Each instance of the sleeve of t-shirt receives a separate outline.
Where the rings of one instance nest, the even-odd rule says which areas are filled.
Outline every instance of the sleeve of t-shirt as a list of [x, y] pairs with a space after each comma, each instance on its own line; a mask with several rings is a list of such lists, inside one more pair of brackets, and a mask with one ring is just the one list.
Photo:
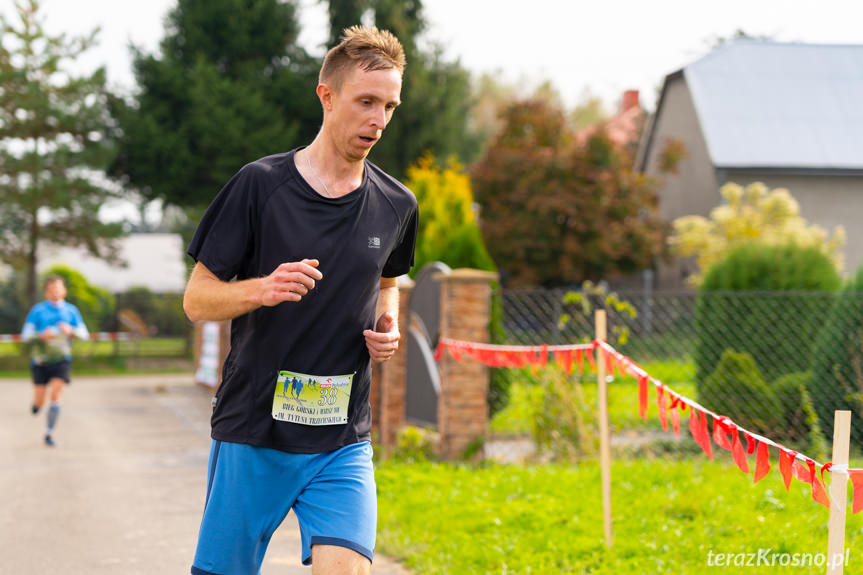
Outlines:
[[73, 324], [75, 338], [82, 339], [82, 340], [89, 339], [89, 332], [84, 321], [79, 309], [77, 307], [73, 307], [72, 309], [74, 326]]
[[205, 267], [223, 281], [228, 281], [237, 276], [253, 245], [254, 223], [254, 198], [256, 194], [257, 180], [254, 167], [248, 164], [236, 174], [222, 189], [207, 209], [199, 224], [187, 251], [190, 256]]
[[418, 221], [418, 211], [416, 206], [413, 206], [409, 215], [406, 219], [400, 234], [400, 240], [390, 255], [382, 271], [382, 277], [392, 278], [405, 274], [409, 272], [414, 263], [414, 253], [417, 233]]
[[21, 334], [21, 339], [24, 341], [28, 341], [37, 337], [37, 327], [36, 308], [35, 306], [28, 312]]

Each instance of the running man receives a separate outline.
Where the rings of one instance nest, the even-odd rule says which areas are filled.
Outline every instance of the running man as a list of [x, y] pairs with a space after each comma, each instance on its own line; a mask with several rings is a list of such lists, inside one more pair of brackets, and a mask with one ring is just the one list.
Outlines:
[[45, 301], [36, 304], [28, 313], [21, 335], [22, 341], [31, 344], [31, 370], [34, 387], [34, 397], [31, 409], [34, 416], [38, 414], [46, 399], [46, 388], [50, 387], [50, 405], [47, 412], [47, 424], [44, 440], [45, 444], [54, 447], [53, 433], [60, 413], [60, 402], [65, 386], [70, 383], [71, 349], [71, 339], [89, 339], [89, 333], [77, 307], [65, 301], [67, 290], [63, 278], [59, 276], [49, 276], [44, 283], [44, 291]]
[[[401, 44], [391, 33], [367, 27], [351, 27], [325, 57], [316, 91], [324, 112], [321, 130], [309, 146], [262, 158], [243, 167], [221, 190], [203, 217], [187, 253], [197, 261], [185, 290], [184, 309], [192, 321], [232, 319], [231, 349], [223, 368], [223, 381], [214, 399], [207, 495], [192, 573], [196, 575], [253, 575], [259, 573], [270, 538], [291, 508], [300, 522], [303, 564], [312, 564], [313, 574], [369, 574], [374, 549], [377, 507], [370, 440], [371, 418], [369, 399], [372, 361], [387, 361], [399, 346], [397, 277], [411, 269], [417, 228], [417, 202], [411, 191], [366, 159], [399, 105], [405, 57]], [[279, 392], [290, 377], [332, 381], [334, 390], [306, 388], [302, 395], [329, 393], [336, 401], [287, 402]]]

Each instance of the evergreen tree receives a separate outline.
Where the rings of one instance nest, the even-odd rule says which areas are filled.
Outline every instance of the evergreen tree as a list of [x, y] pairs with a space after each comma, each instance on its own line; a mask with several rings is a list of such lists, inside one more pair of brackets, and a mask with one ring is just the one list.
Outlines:
[[416, 195], [421, 216], [419, 222], [415, 259], [412, 275], [417, 273], [427, 264], [439, 260], [454, 268], [475, 268], [494, 271], [495, 267], [484, 245], [474, 211], [473, 195], [469, 178], [460, 165], [452, 158], [445, 166], [437, 165], [433, 156], [426, 155], [408, 169], [406, 184]]
[[113, 106], [119, 121], [120, 150], [113, 169], [149, 200], [162, 198], [166, 203], [189, 208], [205, 207], [226, 181], [245, 164], [265, 155], [282, 152], [312, 140], [320, 125], [320, 106], [314, 91], [320, 63], [295, 44], [299, 32], [296, 3], [276, 0], [180, 0], [170, 15], [159, 55], [134, 51], [134, 70], [140, 90], [133, 101], [114, 100]]
[[329, 49], [339, 43], [344, 29], [361, 23], [364, 15], [371, 6], [371, 0], [328, 0], [328, 10], [330, 25], [330, 34], [327, 46]]
[[111, 148], [105, 137], [108, 123], [105, 72], [103, 67], [88, 75], [75, 76], [65, 68], [95, 43], [96, 31], [81, 39], [47, 35], [44, 29], [40, 1], [22, 0], [15, 3], [17, 22], [0, 17], [0, 258], [14, 268], [25, 271], [28, 301], [34, 304], [40, 292], [37, 282], [37, 246], [41, 243], [83, 246], [94, 256], [110, 258], [115, 256], [115, 246], [108, 240], [121, 234], [120, 224], [103, 224], [98, 218], [99, 207], [113, 194], [101, 171], [110, 161]]

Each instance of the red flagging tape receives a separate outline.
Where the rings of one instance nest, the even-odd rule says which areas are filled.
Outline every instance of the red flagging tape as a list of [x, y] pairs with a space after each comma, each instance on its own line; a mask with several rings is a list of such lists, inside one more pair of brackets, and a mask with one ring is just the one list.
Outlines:
[[[617, 351], [605, 341], [595, 341], [588, 344], [528, 346], [503, 346], [462, 341], [442, 338], [435, 352], [435, 360], [442, 361], [446, 349], [456, 361], [461, 361], [465, 355], [492, 367], [538, 367], [546, 365], [551, 356], [568, 374], [572, 371], [573, 355], [580, 373], [583, 369], [583, 361], [585, 354], [592, 370], [596, 370], [593, 351], [600, 346], [605, 353], [608, 375], [614, 375], [615, 367], [618, 373], [634, 376], [638, 380], [639, 416], [647, 421], [649, 382], [657, 389], [657, 405], [662, 428], [667, 431], [669, 418], [674, 432], [679, 439], [680, 412], [690, 408], [689, 427], [692, 437], [709, 458], [713, 458], [711, 437], [718, 446], [731, 452], [734, 462], [742, 472], [749, 473], [748, 455], [755, 454], [756, 458], [753, 480], [756, 484], [765, 477], [771, 469], [769, 448], [774, 447], [778, 449], [779, 469], [785, 487], [789, 490], [792, 479], [810, 484], [813, 501], [829, 507], [829, 498], [822, 475], [831, 469], [832, 463], [821, 464], [778, 443], [740, 427], [729, 418], [709, 411], [693, 400], [680, 395], [647, 373], [631, 359]], [[853, 487], [852, 513], [863, 511], [863, 469], [847, 469]], [[713, 433], [709, 432], [708, 415], [713, 419]], [[741, 432], [746, 439], [745, 449], [740, 438]], [[821, 480], [816, 472], [817, 466], [821, 467]]]

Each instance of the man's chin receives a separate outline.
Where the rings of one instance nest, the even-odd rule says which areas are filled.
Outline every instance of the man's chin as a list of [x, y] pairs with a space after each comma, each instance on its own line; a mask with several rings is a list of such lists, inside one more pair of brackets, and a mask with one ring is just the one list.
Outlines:
[[354, 148], [351, 154], [350, 159], [354, 161], [360, 161], [365, 160], [371, 151], [371, 147], [367, 148]]

